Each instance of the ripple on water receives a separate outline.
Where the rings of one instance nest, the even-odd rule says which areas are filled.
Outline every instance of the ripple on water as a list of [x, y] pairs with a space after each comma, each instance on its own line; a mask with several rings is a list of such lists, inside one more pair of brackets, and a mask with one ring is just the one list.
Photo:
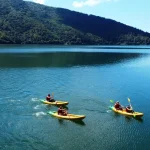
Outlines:
[[41, 105], [37, 105], [33, 108], [36, 109], [40, 109], [41, 107]]
[[43, 112], [37, 112], [32, 114], [35, 115], [33, 116], [39, 117], [47, 115], [47, 113]]
[[[5, 149], [44, 149], [56, 149], [89, 150], [93, 149], [104, 150], [115, 150], [126, 149], [139, 150], [139, 146], [148, 146], [144, 149], [148, 149], [149, 145], [150, 131], [149, 103], [150, 105], [149, 98], [148, 85], [150, 85], [150, 75], [149, 68], [140, 68], [136, 69], [127, 66], [122, 68], [121, 65], [115, 64], [114, 63], [105, 65], [105, 59], [104, 64], [95, 66], [90, 65], [75, 67], [52, 67], [48, 66], [36, 67], [31, 66], [27, 67], [22, 66], [18, 67], [6, 68], [0, 70], [1, 79], [0, 90], [1, 94], [0, 103], [1, 120], [0, 127], [1, 132], [0, 137], [0, 149], [3, 149], [3, 145], [7, 146]], [[77, 124], [62, 120], [47, 116], [47, 111], [57, 110], [57, 107], [42, 104], [39, 100], [43, 97], [52, 92], [54, 92], [54, 98], [69, 101], [68, 109], [70, 113], [81, 114], [87, 115], [84, 121], [87, 124], [83, 126], [77, 126]], [[108, 109], [109, 101], [110, 98], [115, 99], [119, 99], [125, 102], [124, 99], [130, 94], [133, 100], [132, 103], [136, 107], [141, 106], [139, 110], [144, 112], [145, 118], [144, 122], [140, 122], [134, 118], [128, 119], [121, 115], [117, 114]], [[44, 60], [43, 55], [42, 54], [41, 56]], [[125, 61], [121, 63], [122, 65]]]
[[113, 112], [110, 110], [105, 111], [108, 113], [109, 113]]
[[35, 102], [40, 100], [37, 98], [31, 98], [31, 101]]
[[12, 99], [8, 101], [12, 102], [20, 102], [22, 100]]

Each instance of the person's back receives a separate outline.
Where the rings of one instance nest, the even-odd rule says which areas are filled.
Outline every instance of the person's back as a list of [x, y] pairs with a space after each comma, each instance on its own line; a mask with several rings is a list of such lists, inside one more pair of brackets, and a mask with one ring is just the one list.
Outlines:
[[114, 106], [116, 109], [120, 107], [120, 106], [119, 102], [116, 102]]
[[50, 101], [51, 98], [49, 93], [46, 97], [46, 100], [49, 101]]
[[63, 111], [62, 107], [61, 105], [58, 109], [58, 115], [62, 115]]
[[126, 112], [131, 113], [133, 113], [134, 112], [131, 106], [127, 106], [126, 108]]
[[63, 109], [63, 116], [67, 116], [68, 113], [66, 109]]
[[68, 112], [64, 109], [63, 110], [62, 106], [59, 107], [57, 113], [58, 111], [58, 115], [60, 115], [67, 116]]
[[117, 101], [114, 106], [117, 110], [122, 110], [122, 108], [119, 102]]

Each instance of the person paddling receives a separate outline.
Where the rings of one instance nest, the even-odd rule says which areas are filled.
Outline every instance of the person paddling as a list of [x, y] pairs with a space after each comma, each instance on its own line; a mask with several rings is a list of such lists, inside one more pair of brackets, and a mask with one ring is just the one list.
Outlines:
[[131, 113], [135, 112], [134, 111], [130, 105], [129, 104], [126, 108], [126, 112]]
[[118, 110], [123, 110], [122, 106], [120, 104], [118, 100], [114, 105], [114, 107]]
[[59, 107], [57, 113], [58, 111], [58, 115], [68, 116], [67, 115], [68, 113], [66, 109], [62, 109], [64, 108], [61, 106]]
[[46, 96], [46, 100], [49, 102], [55, 102], [54, 98], [49, 94]]

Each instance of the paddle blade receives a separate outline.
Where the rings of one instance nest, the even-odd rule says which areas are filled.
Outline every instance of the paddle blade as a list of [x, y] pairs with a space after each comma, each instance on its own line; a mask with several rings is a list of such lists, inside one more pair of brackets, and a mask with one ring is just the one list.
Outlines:
[[54, 92], [52, 92], [52, 96], [54, 97]]
[[128, 97], [128, 102], [130, 102], [130, 99]]
[[112, 103], [114, 103], [114, 101], [112, 100], [109, 101]]

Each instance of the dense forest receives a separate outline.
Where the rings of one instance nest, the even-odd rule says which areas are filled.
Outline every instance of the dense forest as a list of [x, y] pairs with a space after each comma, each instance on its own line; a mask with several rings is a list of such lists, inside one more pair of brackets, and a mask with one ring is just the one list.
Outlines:
[[0, 0], [0, 44], [53, 44], [72, 45], [74, 44], [79, 45], [83, 44], [94, 45], [138, 45], [143, 45], [150, 44], [150, 33], [144, 32], [143, 31], [109, 19], [92, 15], [89, 15], [61, 8], [50, 7], [34, 3], [21, 0]]

